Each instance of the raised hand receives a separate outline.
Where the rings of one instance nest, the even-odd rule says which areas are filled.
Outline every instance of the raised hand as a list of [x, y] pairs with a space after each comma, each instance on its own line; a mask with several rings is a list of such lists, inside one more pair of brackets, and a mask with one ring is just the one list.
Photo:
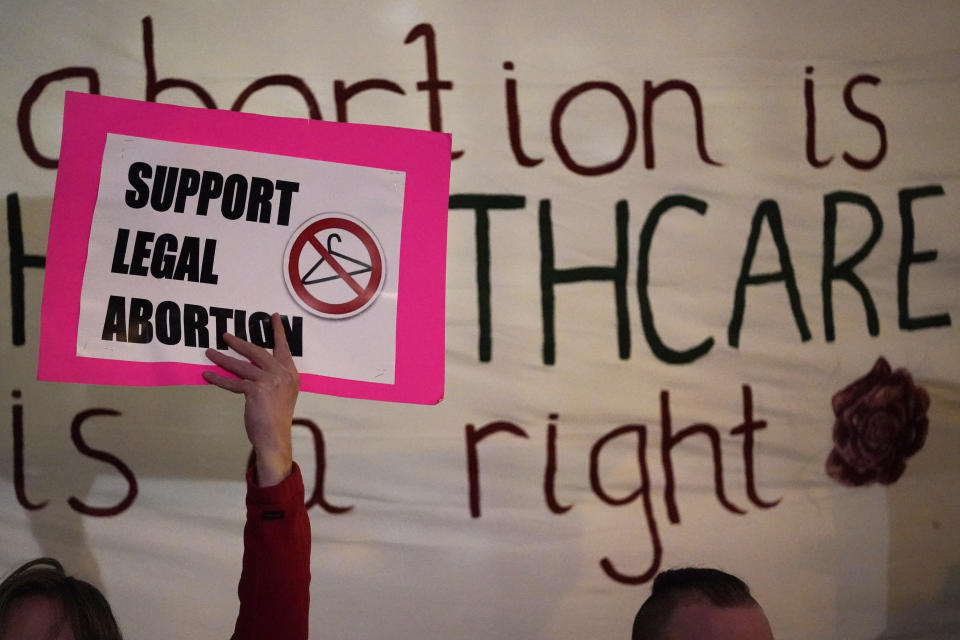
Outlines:
[[279, 483], [291, 473], [292, 465], [291, 426], [300, 383], [300, 379], [288, 345], [279, 314], [274, 313], [271, 318], [274, 341], [273, 354], [263, 348], [230, 334], [224, 336], [228, 346], [248, 360], [241, 360], [208, 348], [205, 355], [214, 363], [238, 378], [230, 378], [207, 370], [202, 375], [207, 382], [232, 392], [245, 395], [244, 420], [246, 432], [256, 454], [257, 479], [260, 486], [271, 486]]

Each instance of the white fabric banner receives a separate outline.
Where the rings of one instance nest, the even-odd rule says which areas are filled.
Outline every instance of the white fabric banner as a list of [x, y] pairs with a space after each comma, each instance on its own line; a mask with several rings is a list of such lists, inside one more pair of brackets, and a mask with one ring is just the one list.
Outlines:
[[449, 131], [454, 136], [448, 243], [446, 399], [432, 408], [301, 394], [295, 428], [295, 456], [304, 470], [313, 528], [311, 638], [624, 638], [657, 570], [690, 565], [719, 567], [746, 579], [781, 639], [947, 638], [960, 634], [958, 455], [960, 451], [960, 216], [960, 54], [960, 4], [881, 2], [364, 2], [55, 2], [5, 3], [0, 29], [4, 49], [0, 104], [5, 241], [0, 241], [0, 362], [9, 428], [0, 443], [0, 565], [4, 572], [37, 555], [55, 555], [73, 572], [102, 587], [130, 638], [226, 638], [232, 629], [242, 548], [243, 470], [248, 451], [238, 398], [209, 387], [131, 388], [36, 382], [40, 307], [49, 220], [65, 90], [185, 105]]

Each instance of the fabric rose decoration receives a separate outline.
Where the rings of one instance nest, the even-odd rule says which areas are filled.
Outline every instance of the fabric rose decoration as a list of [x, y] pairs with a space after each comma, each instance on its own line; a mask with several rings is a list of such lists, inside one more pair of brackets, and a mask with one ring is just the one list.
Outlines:
[[832, 398], [832, 407], [836, 418], [833, 429], [834, 447], [826, 461], [826, 474], [844, 485], [859, 486], [873, 483], [892, 484], [902, 475], [906, 467], [906, 459], [921, 449], [925, 441], [928, 429], [929, 396], [923, 388], [915, 385], [909, 372], [902, 368], [892, 371], [888, 362], [880, 356], [870, 372], [838, 392]]

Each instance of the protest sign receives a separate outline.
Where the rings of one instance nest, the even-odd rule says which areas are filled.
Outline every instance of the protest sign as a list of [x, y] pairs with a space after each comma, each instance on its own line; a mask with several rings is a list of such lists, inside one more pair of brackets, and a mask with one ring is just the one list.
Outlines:
[[202, 384], [201, 371], [210, 367], [205, 348], [228, 349], [222, 335], [228, 331], [265, 347], [272, 348], [269, 314], [279, 312], [306, 389], [353, 397], [432, 403], [442, 398], [444, 273], [450, 138], [444, 134], [387, 127], [339, 124], [170, 106], [71, 93], [66, 97], [62, 150], [50, 232], [50, 257], [44, 291], [38, 378], [48, 380], [137, 385]]
[[[780, 640], [960, 637], [960, 504], [952, 490], [960, 481], [960, 230], [958, 2], [847, 2], [497, 2], [233, 3], [227, 20], [221, 3], [9, 3], [0, 26], [9, 61], [0, 90], [5, 185], [0, 256], [0, 355], [7, 430], [0, 440], [0, 564], [5, 572], [36, 556], [56, 557], [72, 573], [102, 588], [124, 632], [144, 638], [226, 638], [235, 626], [242, 549], [244, 473], [250, 452], [238, 397], [206, 386], [126, 387], [36, 381], [42, 292], [79, 312], [85, 261], [64, 262], [74, 242], [86, 253], [92, 219], [47, 241], [56, 178], [83, 175], [88, 189], [57, 195], [56, 229], [80, 217], [58, 215], [65, 202], [95, 210], [107, 137], [258, 153], [404, 173], [399, 271], [386, 233], [359, 208], [336, 204], [298, 213], [309, 185], [285, 168], [257, 161], [255, 170], [206, 153], [181, 161], [129, 157], [118, 196], [132, 225], [113, 273], [119, 231], [108, 235], [102, 269], [112, 282], [90, 329], [100, 341], [110, 294], [123, 298], [128, 338], [132, 298], [150, 299], [153, 319], [189, 305], [237, 311], [272, 311], [263, 296], [227, 304], [206, 294], [230, 279], [228, 237], [207, 227], [215, 217], [228, 231], [258, 230], [241, 251], [248, 279], [263, 237], [281, 234], [272, 281], [288, 319], [302, 317], [305, 353], [310, 319], [336, 328], [380, 311], [397, 276], [396, 386], [408, 383], [410, 358], [437, 354], [429, 344], [405, 340], [406, 310], [425, 328], [437, 316], [411, 270], [444, 270], [439, 254], [421, 255], [444, 238], [410, 222], [420, 164], [394, 166], [382, 160], [396, 145], [380, 140], [372, 148], [334, 120], [451, 132], [446, 271], [444, 401], [438, 406], [371, 402], [301, 393], [291, 431], [313, 529], [311, 629], [326, 638], [570, 640], [625, 637], [659, 570], [683, 566], [717, 567], [745, 579]], [[192, 110], [144, 111], [146, 121], [96, 134], [90, 161], [77, 162], [74, 135], [59, 149], [66, 89], [210, 109], [217, 117], [200, 121]], [[198, 216], [200, 191], [162, 213], [125, 204], [135, 160], [152, 168], [135, 176], [152, 189], [160, 167], [245, 178], [244, 212], [224, 219], [221, 194]], [[46, 315], [45, 357], [58, 339], [67, 357], [44, 364], [48, 375], [91, 361], [149, 381], [181, 374], [191, 383], [202, 365], [78, 356], [76, 328]], [[247, 221], [255, 176], [272, 185], [269, 222]], [[227, 120], [216, 108], [294, 118], [295, 137], [242, 114]], [[116, 108], [105, 99], [67, 123], [68, 133]], [[200, 349], [161, 343], [104, 342], [117, 349]], [[139, 231], [154, 234], [150, 257], [133, 259]], [[394, 392], [389, 384], [323, 378], [324, 385], [362, 385]], [[279, 224], [283, 193], [291, 195], [289, 224]], [[195, 121], [190, 132], [174, 136], [182, 118]], [[176, 217], [192, 221], [188, 231], [169, 227]], [[174, 291], [154, 300], [146, 285]]]

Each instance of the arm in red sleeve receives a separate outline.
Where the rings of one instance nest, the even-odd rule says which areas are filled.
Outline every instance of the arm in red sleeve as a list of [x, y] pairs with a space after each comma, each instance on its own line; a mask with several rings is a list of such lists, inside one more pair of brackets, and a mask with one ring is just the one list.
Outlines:
[[309, 519], [304, 504], [304, 487], [299, 467], [294, 463], [292, 473], [279, 484], [262, 488], [255, 484], [252, 469], [247, 476], [247, 517], [244, 532], [243, 566], [238, 589], [240, 608], [232, 640], [308, 640], [311, 533]]

